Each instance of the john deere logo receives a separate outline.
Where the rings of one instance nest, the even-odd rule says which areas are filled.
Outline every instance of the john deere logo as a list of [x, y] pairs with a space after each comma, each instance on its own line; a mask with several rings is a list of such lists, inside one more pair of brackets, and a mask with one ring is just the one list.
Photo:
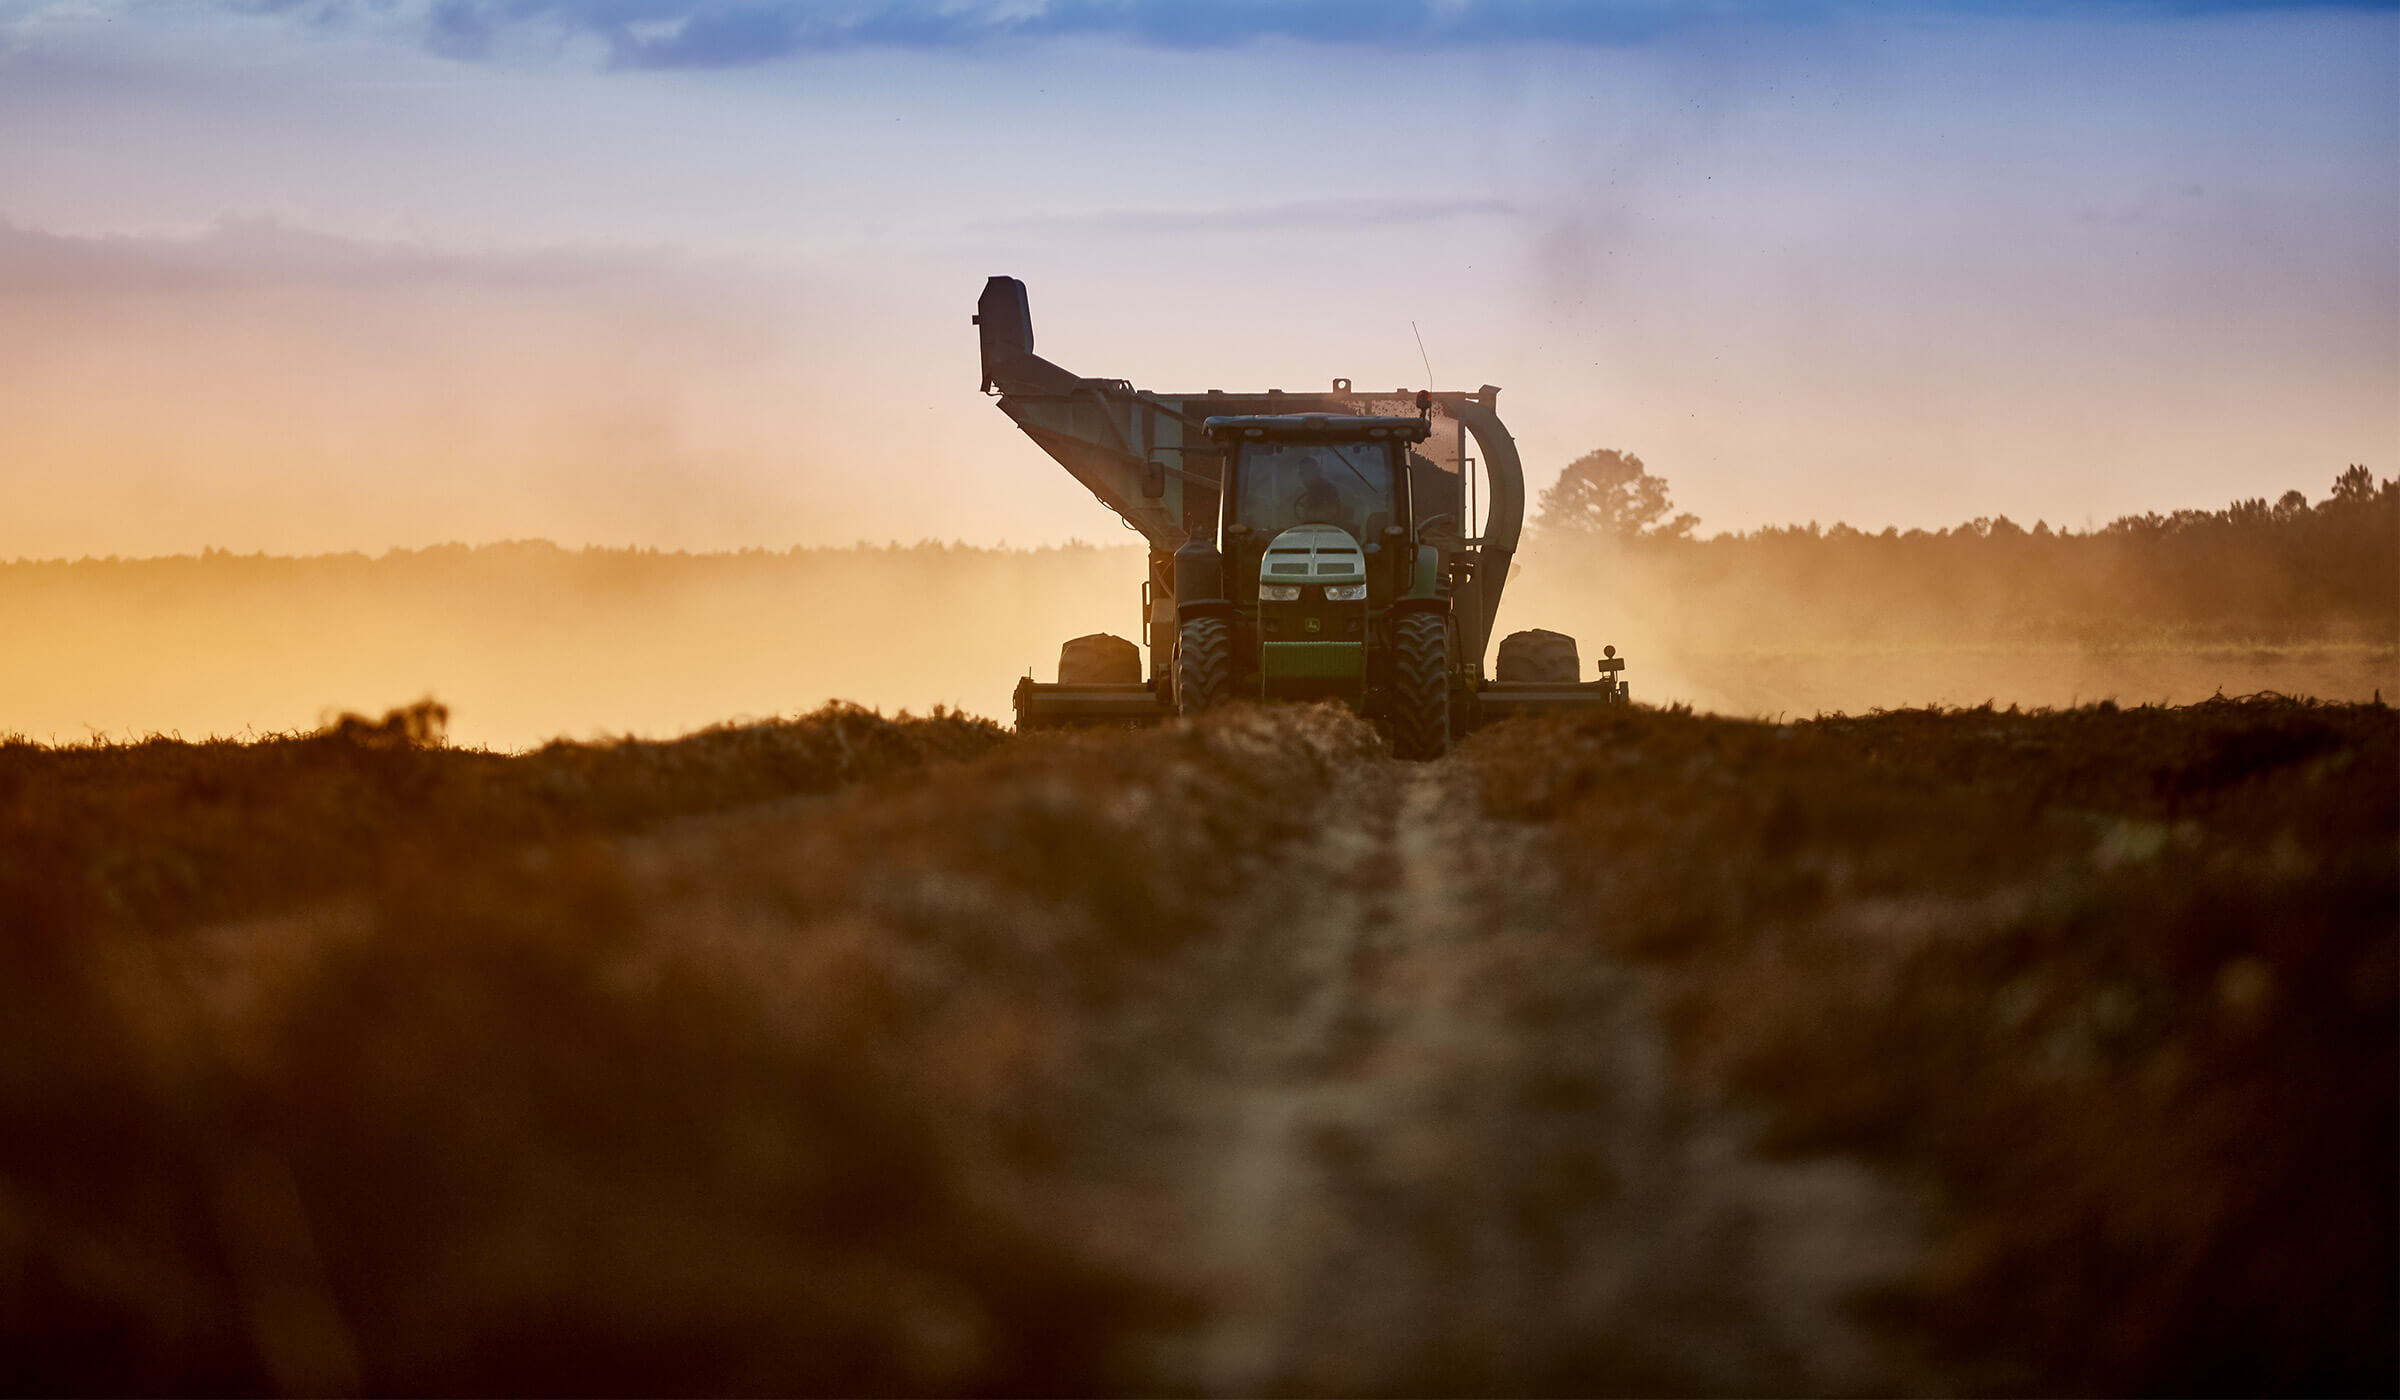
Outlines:
[[1321, 620], [1316, 617], [1307, 617], [1304, 622], [1304, 631], [1314, 633], [1321, 631]]

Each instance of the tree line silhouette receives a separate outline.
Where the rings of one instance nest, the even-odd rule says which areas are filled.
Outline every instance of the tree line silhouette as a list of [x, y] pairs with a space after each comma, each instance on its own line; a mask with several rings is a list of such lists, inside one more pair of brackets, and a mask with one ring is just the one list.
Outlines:
[[1695, 516], [1674, 512], [1667, 484], [1632, 453], [1603, 449], [1578, 458], [1540, 498], [1527, 553], [1532, 567], [1553, 569], [1589, 587], [1631, 580], [1740, 611], [1755, 624], [1798, 625], [1798, 636], [1923, 640], [1929, 631], [1963, 641], [2046, 638], [2092, 641], [2351, 641], [2393, 644], [2400, 635], [2400, 483], [2351, 464], [2315, 504], [2300, 490], [2234, 502], [2223, 508], [2125, 516], [2084, 532], [1982, 516], [1951, 528], [1865, 531], [1844, 523], [1779, 526], [1700, 537]]

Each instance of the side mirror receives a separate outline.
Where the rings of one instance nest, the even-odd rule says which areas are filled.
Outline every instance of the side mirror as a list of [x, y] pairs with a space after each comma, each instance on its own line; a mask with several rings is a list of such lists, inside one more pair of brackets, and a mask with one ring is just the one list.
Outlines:
[[1164, 464], [1156, 461], [1144, 462], [1143, 472], [1142, 491], [1144, 496], [1153, 499], [1163, 498], [1165, 491], [1166, 474]]

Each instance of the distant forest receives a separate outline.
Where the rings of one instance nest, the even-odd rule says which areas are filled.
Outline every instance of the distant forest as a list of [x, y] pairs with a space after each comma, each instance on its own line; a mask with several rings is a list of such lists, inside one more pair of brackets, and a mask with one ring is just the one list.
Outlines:
[[[2313, 504], [2301, 490], [2207, 509], [2127, 516], [2083, 532], [1989, 517], [1938, 530], [1797, 525], [1701, 536], [1637, 455], [1603, 450], [1579, 458], [1541, 498], [1519, 557], [1524, 593], [1571, 596], [1578, 605], [1672, 621], [1693, 643], [1741, 646], [1961, 643], [2102, 645], [2341, 642], [2400, 646], [2400, 484], [2353, 465]], [[622, 623], [698, 591], [715, 621], [742, 613], [796, 641], [940, 635], [973, 617], [980, 628], [1038, 617], [1051, 626], [1105, 598], [1094, 620], [1122, 633], [1137, 630], [1138, 549], [1117, 543], [1019, 549], [924, 542], [703, 553], [617, 548], [570, 549], [532, 541], [294, 558], [207, 551], [196, 557], [0, 562], [0, 603], [190, 608], [208, 598], [243, 615], [302, 596], [360, 620], [398, 604], [433, 626], [444, 611], [470, 626], [491, 622], [494, 608], [532, 626], [552, 609], [631, 608]], [[1047, 661], [1054, 644], [1027, 639], [1010, 648]]]
[[[452, 707], [454, 740], [511, 747], [598, 733], [678, 734], [733, 717], [794, 713], [836, 697], [890, 710], [945, 704], [1004, 719], [1018, 677], [1053, 677], [1062, 640], [1097, 631], [1139, 639], [1142, 553], [1134, 543], [1017, 549], [929, 543], [694, 554], [644, 549], [565, 549], [537, 541], [297, 558], [242, 554], [0, 563], [0, 731], [56, 742], [170, 730], [194, 736], [309, 729], [344, 709], [373, 713], [429, 695]], [[1562, 509], [1555, 487], [1521, 553], [1499, 628], [1549, 627], [1580, 638], [1587, 658], [1610, 644], [1635, 661], [1639, 698], [1741, 714], [1984, 700], [2058, 705], [2095, 694], [2180, 701], [2263, 690], [2358, 699], [2400, 691], [2400, 492], [2356, 469], [2327, 497], [2134, 517], [2078, 534], [1985, 519], [1934, 532], [1803, 526], [1700, 538], [1634, 458], [1609, 453], [1649, 495], [1593, 493], [1600, 506], [1631, 504], [1633, 520]]]
[[1672, 514], [1665, 485], [1629, 453], [1588, 454], [1545, 494], [1522, 558], [1569, 589], [1607, 591], [1612, 578], [1714, 631], [1821, 641], [2035, 641], [2098, 644], [2337, 641], [2389, 644], [2400, 638], [2400, 484], [2353, 465], [2313, 505], [2302, 491], [2235, 502], [2222, 509], [2127, 516], [2087, 532], [2023, 526], [2003, 517], [1979, 518], [1949, 529], [1868, 532], [1843, 524], [1775, 527], [1699, 538], [1693, 516]]

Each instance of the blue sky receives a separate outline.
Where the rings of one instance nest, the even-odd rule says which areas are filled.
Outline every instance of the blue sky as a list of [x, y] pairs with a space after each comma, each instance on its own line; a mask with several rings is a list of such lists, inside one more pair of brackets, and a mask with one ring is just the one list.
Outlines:
[[1044, 352], [1077, 370], [1166, 389], [1421, 381], [1413, 321], [1445, 386], [1496, 382], [1537, 477], [1594, 445], [1640, 451], [1712, 529], [1803, 519], [1934, 525], [1991, 513], [2064, 522], [2322, 485], [2348, 460], [2394, 472], [2400, 427], [2400, 24], [2392, 5], [874, 4], [307, 0], [215, 6], [135, 0], [0, 1], [0, 555], [365, 547], [518, 536], [702, 546], [909, 538], [1114, 539], [1112, 521], [978, 398], [967, 314], [986, 273], [1026, 277]]

